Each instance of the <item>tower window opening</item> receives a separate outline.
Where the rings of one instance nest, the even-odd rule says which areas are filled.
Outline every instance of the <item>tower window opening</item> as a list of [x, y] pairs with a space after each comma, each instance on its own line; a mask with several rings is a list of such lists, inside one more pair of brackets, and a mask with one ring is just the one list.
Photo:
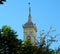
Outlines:
[[27, 36], [27, 40], [31, 40], [31, 37], [29, 36]]

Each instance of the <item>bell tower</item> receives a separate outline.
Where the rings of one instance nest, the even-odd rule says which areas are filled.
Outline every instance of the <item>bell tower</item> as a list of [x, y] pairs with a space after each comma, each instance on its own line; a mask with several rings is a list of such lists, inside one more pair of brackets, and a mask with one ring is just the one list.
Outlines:
[[31, 11], [30, 2], [29, 5], [29, 10], [28, 21], [23, 25], [24, 35], [24, 42], [26, 40], [30, 40], [33, 45], [37, 44], [36, 43], [36, 34], [37, 30], [36, 26], [32, 21]]

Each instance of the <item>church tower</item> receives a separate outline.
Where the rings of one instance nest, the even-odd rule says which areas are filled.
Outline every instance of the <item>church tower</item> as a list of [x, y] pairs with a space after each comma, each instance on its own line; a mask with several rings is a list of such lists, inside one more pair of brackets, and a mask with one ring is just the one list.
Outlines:
[[29, 10], [28, 21], [23, 25], [24, 33], [24, 42], [26, 40], [30, 40], [33, 45], [37, 44], [36, 43], [36, 34], [37, 30], [36, 25], [32, 22], [31, 11], [30, 2], [29, 5]]

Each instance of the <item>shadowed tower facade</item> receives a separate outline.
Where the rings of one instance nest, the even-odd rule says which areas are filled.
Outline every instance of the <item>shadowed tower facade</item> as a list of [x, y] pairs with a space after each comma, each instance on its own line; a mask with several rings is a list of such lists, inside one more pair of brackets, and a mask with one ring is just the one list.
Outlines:
[[23, 25], [24, 33], [24, 42], [26, 40], [30, 40], [33, 45], [37, 44], [36, 43], [36, 34], [37, 30], [36, 26], [32, 21], [31, 11], [30, 2], [29, 5], [29, 10], [28, 21]]

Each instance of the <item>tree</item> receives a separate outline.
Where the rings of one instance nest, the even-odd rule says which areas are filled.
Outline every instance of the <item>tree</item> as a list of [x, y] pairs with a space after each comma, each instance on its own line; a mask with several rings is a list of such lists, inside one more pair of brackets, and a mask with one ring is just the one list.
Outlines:
[[60, 54], [60, 46], [55, 52], [55, 54]]
[[38, 49], [34, 46], [32, 44], [30, 40], [25, 40], [23, 45], [22, 48], [22, 53], [20, 54], [37, 54], [35, 50], [36, 50]]
[[25, 40], [22, 48], [23, 50], [22, 49], [22, 54], [29, 54], [27, 53], [31, 54], [32, 52], [31, 53], [32, 44], [30, 40], [26, 40], [26, 42]]
[[[22, 41], [17, 39], [17, 35], [15, 31], [11, 29], [11, 27], [7, 26], [6, 25], [2, 27], [2, 29], [0, 29], [0, 53], [2, 53], [3, 52], [3, 54], [12, 54], [12, 53], [14, 54], [15, 53], [19, 52], [17, 50], [19, 50], [19, 48], [21, 45], [22, 44]], [[20, 45], [20, 46], [19, 46]]]
[[[53, 50], [49, 48], [53, 42], [56, 42], [56, 39], [55, 39], [57, 35], [53, 34], [55, 35], [52, 34], [56, 31], [55, 30], [52, 26], [49, 31], [46, 33], [43, 29], [40, 33], [40, 36], [38, 42], [37, 40], [38, 45], [37, 43], [38, 49], [38, 53], [43, 54], [52, 54], [53, 53], [54, 54], [54, 50]], [[39, 51], [40, 51], [40, 52], [39, 53]]]
[[32, 44], [30, 40], [26, 40], [25, 39], [24, 44], [25, 47], [32, 46]]
[[0, 4], [4, 4], [2, 3], [7, 1], [5, 0], [0, 0]]
[[[52, 43], [56, 41], [56, 39], [55, 41], [56, 35], [53, 36], [51, 33], [53, 33], [55, 30], [51, 28], [50, 29], [47, 33], [45, 31], [44, 33], [44, 29], [41, 33], [40, 31], [40, 36], [38, 41], [37, 42], [36, 46], [32, 45], [31, 41], [29, 40], [23, 41], [23, 43], [21, 39], [17, 39], [17, 35], [18, 36], [14, 30], [12, 30], [10, 26], [5, 25], [5, 26], [2, 27], [2, 29], [0, 29], [0, 54], [38, 54], [36, 53], [41, 54], [55, 54], [55, 51], [49, 48]], [[60, 53], [60, 49], [59, 48], [56, 52], [57, 54]]]

